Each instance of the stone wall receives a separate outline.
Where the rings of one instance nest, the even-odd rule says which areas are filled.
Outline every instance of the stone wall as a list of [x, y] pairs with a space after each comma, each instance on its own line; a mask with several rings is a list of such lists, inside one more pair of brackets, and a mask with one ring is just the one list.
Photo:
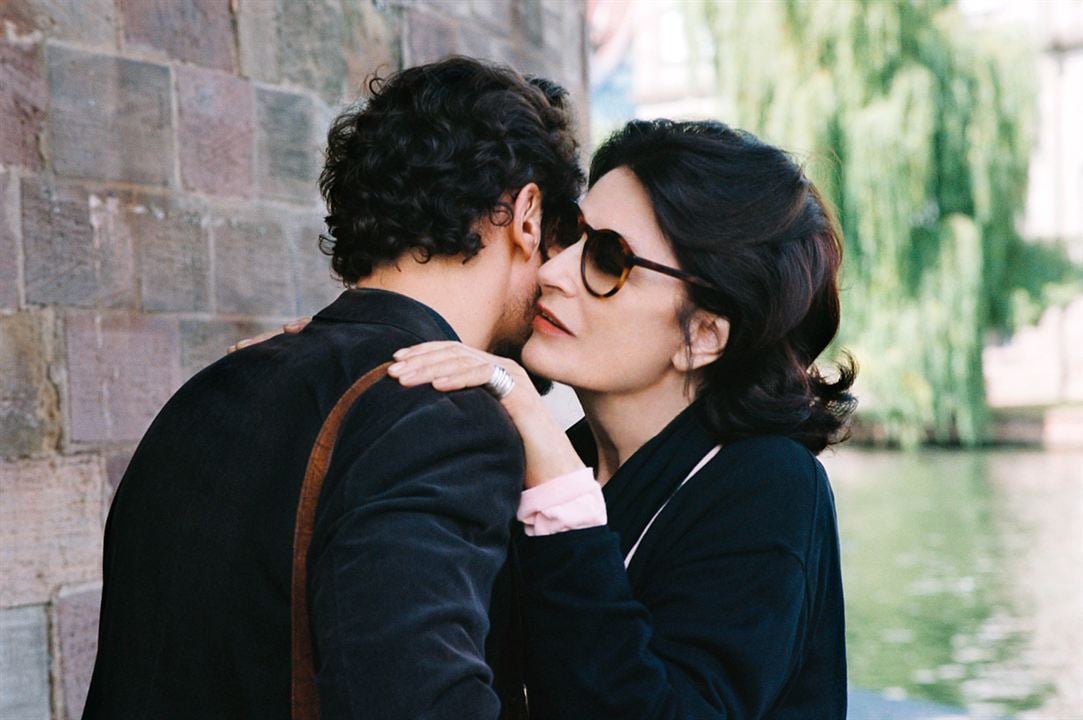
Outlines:
[[322, 215], [315, 186], [322, 136], [335, 110], [354, 98], [367, 74], [428, 61], [454, 51], [494, 59], [559, 80], [587, 105], [582, 0], [44, 0], [4, 0], [0, 5], [0, 716], [7, 720], [79, 718], [95, 649], [103, 526], [110, 496], [139, 438], [162, 403], [182, 382], [237, 339], [319, 309], [340, 290], [316, 246]]

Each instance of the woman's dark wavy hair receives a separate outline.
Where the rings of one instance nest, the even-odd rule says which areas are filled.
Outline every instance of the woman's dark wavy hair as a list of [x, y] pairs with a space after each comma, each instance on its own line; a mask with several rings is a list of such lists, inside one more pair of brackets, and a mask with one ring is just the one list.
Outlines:
[[456, 56], [442, 61], [405, 69], [386, 78], [373, 77], [367, 85], [372, 96], [337, 117], [329, 130], [325, 164], [318, 183], [329, 212], [326, 218], [329, 233], [320, 246], [332, 259], [332, 268], [347, 286], [370, 274], [376, 266], [398, 259], [405, 251], [416, 249], [425, 261], [435, 255], [473, 257], [483, 246], [475, 223], [484, 216], [498, 224], [510, 222], [512, 207], [502, 196], [534, 181], [542, 191], [543, 234], [554, 232], [581, 191], [584, 178], [577, 160], [577, 145], [563, 88], [548, 80], [524, 77], [512, 69]]
[[697, 394], [710, 425], [722, 442], [755, 435], [778, 434], [791, 437], [816, 453], [847, 438], [847, 421], [857, 403], [849, 391], [856, 375], [855, 360], [847, 353], [839, 364], [837, 380], [827, 380], [813, 363], [835, 336], [840, 320], [838, 273], [842, 258], [842, 235], [830, 209], [803, 171], [785, 152], [719, 122], [633, 121], [607, 139], [592, 158], [589, 182], [591, 186], [609, 171], [623, 166], [632, 171], [649, 194], [658, 224], [672, 246], [681, 268], [714, 282], [721, 293], [689, 284], [690, 301], [680, 315], [686, 339], [690, 341], [690, 322], [697, 307], [726, 317], [732, 326], [723, 356], [702, 370]]

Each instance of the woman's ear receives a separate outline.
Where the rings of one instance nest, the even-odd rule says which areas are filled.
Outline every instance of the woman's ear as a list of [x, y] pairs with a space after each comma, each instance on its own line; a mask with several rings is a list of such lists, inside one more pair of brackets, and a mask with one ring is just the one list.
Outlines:
[[539, 249], [542, 236], [542, 202], [541, 191], [537, 184], [532, 182], [525, 185], [520, 190], [514, 201], [512, 223], [510, 227], [512, 242], [521, 249], [528, 259]]
[[723, 354], [729, 338], [730, 324], [727, 318], [702, 310], [697, 310], [689, 322], [689, 343], [683, 345], [673, 357], [672, 363], [680, 372], [691, 372], [710, 364], [719, 358]]

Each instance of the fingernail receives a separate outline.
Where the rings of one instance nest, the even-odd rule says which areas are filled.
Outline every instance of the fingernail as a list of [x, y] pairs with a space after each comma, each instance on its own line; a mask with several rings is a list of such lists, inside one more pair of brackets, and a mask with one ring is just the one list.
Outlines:
[[407, 354], [407, 348], [402, 348], [393, 353], [393, 358], [397, 359], [401, 359], [403, 357]]
[[399, 362], [391, 364], [388, 368], [388, 374], [396, 375], [405, 367], [405, 363]]

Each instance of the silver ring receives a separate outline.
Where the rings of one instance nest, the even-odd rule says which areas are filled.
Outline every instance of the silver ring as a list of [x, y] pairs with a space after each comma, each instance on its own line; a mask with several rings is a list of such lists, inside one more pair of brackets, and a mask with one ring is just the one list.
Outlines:
[[508, 395], [515, 387], [515, 382], [509, 372], [499, 365], [494, 365], [493, 372], [489, 380], [483, 387], [498, 400], [502, 399]]

